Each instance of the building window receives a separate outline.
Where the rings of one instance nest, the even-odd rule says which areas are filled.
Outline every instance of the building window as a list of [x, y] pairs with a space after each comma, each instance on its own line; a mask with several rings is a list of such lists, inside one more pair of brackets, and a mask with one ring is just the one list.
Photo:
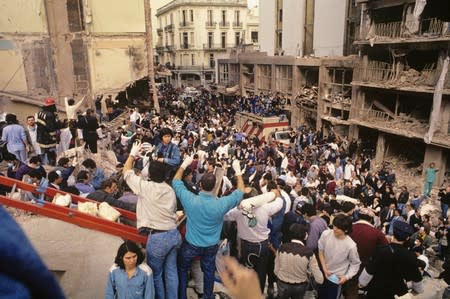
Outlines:
[[214, 68], [215, 66], [215, 61], [214, 54], [210, 54], [209, 57], [209, 66], [210, 68]]
[[234, 13], [234, 21], [236, 24], [237, 25], [241, 24], [240, 23], [240, 11], [238, 10], [237, 9]]
[[221, 48], [226, 48], [226, 32], [222, 32], [221, 35]]
[[207, 20], [209, 24], [212, 24], [213, 20], [213, 12], [212, 10], [208, 10], [207, 13]]
[[190, 10], [190, 22], [194, 22], [194, 11], [192, 10]]
[[182, 10], [182, 21], [183, 25], [185, 25], [187, 21], [187, 12], [186, 10]]
[[183, 32], [182, 48], [184, 49], [188, 49], [188, 34], [187, 32]]
[[272, 66], [270, 65], [260, 65], [259, 68], [259, 72], [258, 74], [260, 78], [259, 83], [260, 81], [260, 89], [266, 90], [270, 90], [271, 88], [272, 70]]
[[282, 32], [279, 32], [277, 38], [278, 36], [277, 40], [278, 44], [277, 48], [281, 49], [282, 47]]
[[191, 54], [191, 65], [195, 65], [195, 54]]
[[228, 64], [221, 64], [220, 67], [220, 77], [219, 79], [221, 83], [226, 84], [228, 83]]
[[208, 32], [208, 48], [213, 48], [213, 32]]
[[281, 8], [279, 11], [279, 22], [282, 22], [283, 11]]
[[235, 44], [237, 47], [240, 43], [240, 32], [235, 32]]
[[293, 67], [288, 65], [281, 65], [275, 67], [275, 78], [276, 90], [289, 93], [292, 92], [293, 72]]
[[222, 10], [222, 16], [221, 14], [222, 19], [221, 20], [222, 24], [225, 24], [226, 22], [226, 10]]
[[251, 34], [251, 39], [253, 43], [258, 43], [258, 32], [256, 31], [252, 31]]

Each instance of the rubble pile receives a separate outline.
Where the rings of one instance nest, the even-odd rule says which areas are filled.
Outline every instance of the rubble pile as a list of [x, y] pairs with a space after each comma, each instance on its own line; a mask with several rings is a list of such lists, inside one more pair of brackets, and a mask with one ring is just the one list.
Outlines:
[[334, 104], [337, 103], [343, 104], [346, 105], [350, 105], [351, 103], [351, 97], [346, 97], [340, 92], [333, 94], [329, 94], [323, 99], [326, 101]]
[[303, 105], [310, 107], [316, 107], [318, 99], [318, 87], [314, 86], [311, 87], [303, 87], [302, 91], [297, 95], [296, 100], [296, 104], [299, 108]]

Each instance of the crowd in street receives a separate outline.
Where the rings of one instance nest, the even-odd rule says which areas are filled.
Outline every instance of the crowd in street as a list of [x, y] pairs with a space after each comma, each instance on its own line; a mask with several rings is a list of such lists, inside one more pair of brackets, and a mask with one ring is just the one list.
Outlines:
[[[265, 115], [279, 115], [285, 98], [270, 95], [240, 96], [228, 105], [205, 89], [194, 97], [181, 98], [181, 91], [166, 83], [160, 86], [158, 98], [166, 114], [160, 115], [153, 110], [129, 108], [128, 125], [116, 127], [111, 133], [111, 147], [117, 159], [116, 172], [108, 176], [93, 159], [76, 160], [64, 157], [57, 159], [57, 154], [82, 142], [87, 150], [97, 154], [99, 140], [104, 137], [101, 125], [119, 114], [111, 97], [96, 99], [95, 109], [80, 110], [84, 99], [76, 103], [73, 99], [66, 100], [67, 120], [59, 121], [54, 99], [46, 99], [41, 111], [35, 116], [28, 116], [26, 125], [19, 124], [15, 115], [7, 114], [2, 131], [2, 140], [7, 141], [4, 159], [8, 164], [7, 176], [39, 185], [44, 179], [48, 180], [48, 186], [136, 212], [138, 231], [148, 237], [144, 256], [139, 245], [127, 240], [121, 245], [108, 277], [106, 298], [131, 298], [186, 299], [189, 278], [195, 282], [194, 290], [204, 299], [214, 298], [214, 285], [219, 264], [223, 262], [228, 266], [219, 272], [221, 279], [236, 298], [303, 298], [307, 291], [315, 291], [318, 298], [357, 298], [362, 294], [367, 298], [393, 298], [411, 292], [417, 294], [424, 292], [425, 282], [430, 278], [428, 251], [434, 251], [444, 262], [444, 270], [440, 278], [450, 284], [450, 268], [447, 212], [450, 201], [450, 186], [442, 186], [438, 193], [443, 213], [437, 220], [421, 212], [421, 203], [428, 198], [436, 180], [437, 169], [433, 163], [425, 170], [424, 192], [410, 192], [407, 187], [398, 185], [395, 170], [387, 162], [376, 166], [357, 140], [331, 133], [327, 135], [306, 126], [291, 129], [289, 146], [278, 144], [272, 136], [262, 141], [247, 135], [235, 125], [234, 116], [239, 110]], [[177, 210], [183, 210], [186, 220], [179, 224]], [[47, 174], [44, 164], [53, 167]], [[225, 248], [220, 241], [225, 239], [229, 240]], [[240, 264], [222, 255], [235, 257]], [[74, 173], [77, 164], [82, 166]]]

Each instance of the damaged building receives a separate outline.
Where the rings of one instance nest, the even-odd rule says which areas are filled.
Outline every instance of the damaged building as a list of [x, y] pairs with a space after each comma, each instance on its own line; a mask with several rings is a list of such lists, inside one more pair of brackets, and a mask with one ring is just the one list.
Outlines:
[[2, 66], [0, 81], [1, 98], [9, 99], [20, 94], [38, 103], [46, 96], [56, 97], [61, 105], [63, 96], [88, 95], [90, 99], [95, 95], [103, 93], [114, 93], [124, 89], [132, 82], [144, 78], [147, 74], [147, 54], [145, 44], [146, 37], [144, 7], [144, 1], [133, 1], [129, 2], [98, 0], [68, 0], [62, 1], [36, 0], [24, 1], [2, 1], [0, 6], [3, 13], [0, 17], [0, 59]]
[[360, 60], [355, 64], [352, 86], [352, 101], [350, 113], [351, 137], [360, 138], [364, 143], [375, 145], [376, 161], [389, 160], [390, 157], [398, 157], [402, 160], [426, 168], [431, 162], [435, 162], [439, 170], [437, 183], [441, 185], [450, 168], [450, 75], [448, 67], [448, 60], [450, 40], [450, 10], [449, 1], [415, 1], [411, 0], [395, 1], [364, 1], [360, 0], [356, 3], [361, 7], [361, 24], [359, 37], [355, 43], [360, 49]]
[[242, 95], [264, 93], [290, 98], [290, 105], [285, 105], [286, 115], [290, 115], [290, 125], [294, 127], [305, 124], [323, 132], [328, 136], [330, 129], [339, 135], [360, 140], [362, 146], [375, 158], [376, 162], [389, 161], [401, 163], [406, 168], [422, 171], [433, 161], [439, 169], [436, 183], [440, 185], [449, 177], [450, 165], [450, 77], [448, 63], [450, 41], [449, 16], [450, 12], [449, 1], [380, 0], [374, 1], [355, 1], [357, 7], [353, 10], [359, 13], [361, 22], [353, 23], [354, 29], [347, 28], [348, 32], [356, 32], [353, 46], [360, 54], [341, 57], [324, 57], [268, 56], [263, 53], [251, 54], [244, 53], [227, 60], [219, 60], [219, 84], [225, 86], [238, 85]]

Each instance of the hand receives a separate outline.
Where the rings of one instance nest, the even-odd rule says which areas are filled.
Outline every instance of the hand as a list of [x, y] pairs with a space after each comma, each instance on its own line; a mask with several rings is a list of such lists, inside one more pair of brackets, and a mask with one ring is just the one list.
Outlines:
[[343, 285], [348, 280], [345, 275], [341, 276], [339, 278], [339, 285]]
[[232, 163], [232, 167], [235, 172], [236, 177], [237, 176], [241, 176], [242, 174], [241, 168], [240, 165], [240, 161], [238, 160], [234, 160]]
[[247, 268], [241, 265], [233, 258], [228, 256], [224, 256], [225, 269], [220, 275], [223, 282], [232, 297], [238, 299], [260, 299], [264, 298], [260, 290], [258, 277], [255, 271]]
[[186, 156], [184, 160], [181, 165], [181, 168], [186, 169], [190, 166], [193, 161], [193, 157], [191, 156]]
[[130, 156], [137, 157], [140, 151], [142, 146], [140, 140], [136, 140], [133, 145], [130, 151]]

